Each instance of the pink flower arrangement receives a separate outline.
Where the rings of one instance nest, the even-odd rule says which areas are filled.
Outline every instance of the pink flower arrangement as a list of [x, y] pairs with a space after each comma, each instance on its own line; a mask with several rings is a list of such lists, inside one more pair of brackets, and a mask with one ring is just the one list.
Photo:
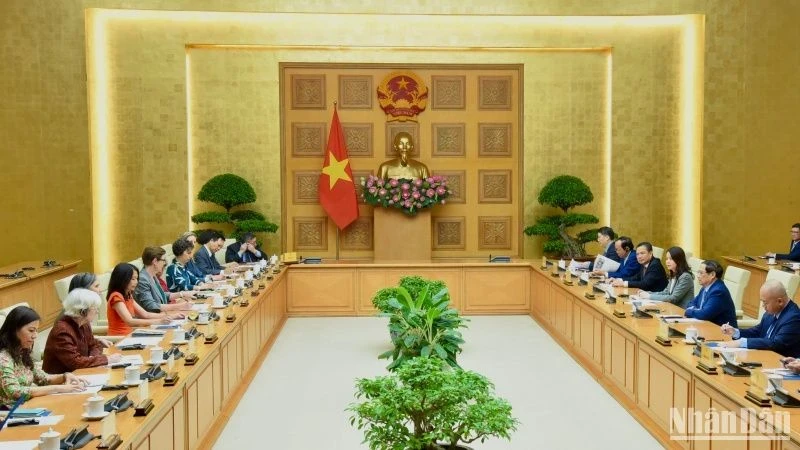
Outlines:
[[414, 215], [421, 209], [429, 208], [437, 204], [446, 204], [446, 198], [452, 193], [447, 189], [446, 180], [443, 176], [433, 176], [423, 179], [391, 179], [385, 180], [371, 175], [367, 178], [361, 178], [362, 191], [361, 195], [367, 204], [384, 207], [401, 209], [405, 214]]

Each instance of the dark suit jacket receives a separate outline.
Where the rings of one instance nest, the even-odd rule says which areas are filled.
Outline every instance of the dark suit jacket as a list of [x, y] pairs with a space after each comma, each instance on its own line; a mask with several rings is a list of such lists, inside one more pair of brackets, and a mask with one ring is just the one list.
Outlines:
[[621, 263], [619, 269], [615, 272], [609, 272], [608, 275], [609, 277], [618, 278], [626, 280], [637, 273], [641, 269], [641, 265], [637, 261], [635, 253], [632, 250], [627, 256]]
[[793, 240], [790, 246], [790, 252], [786, 254], [776, 254], [776, 259], [786, 260], [790, 260], [800, 262], [800, 241], [795, 245]]
[[213, 255], [209, 254], [207, 247], [203, 246], [194, 254], [194, 259], [195, 265], [203, 275], [215, 275], [220, 273], [224, 268], [219, 263]]
[[[727, 323], [734, 327], [738, 327], [735, 308], [732, 298], [729, 291], [722, 280], [717, 279], [711, 286], [703, 287], [696, 297], [689, 304], [685, 312], [685, 317], [691, 317], [712, 322], [720, 326]], [[702, 299], [705, 291], [705, 300]]]
[[[230, 262], [242, 263], [247, 262], [255, 262], [264, 259], [264, 253], [258, 245], [256, 248], [260, 253], [261, 257], [257, 256], [252, 252], [248, 250], [243, 254], [241, 259], [238, 253], [243, 243], [239, 242], [235, 242], [228, 246], [226, 252], [225, 261], [229, 263]], [[243, 260], [245, 255], [247, 256], [247, 261]]]
[[668, 281], [666, 273], [658, 258], [653, 257], [647, 267], [642, 266], [641, 270], [626, 280], [629, 287], [638, 288], [643, 290], [660, 292], [666, 288]]
[[[740, 337], [747, 338], [747, 348], [772, 350], [785, 356], [800, 357], [800, 309], [795, 302], [790, 300], [776, 319], [774, 315], [765, 313], [758, 325], [749, 329], [740, 330]], [[768, 329], [774, 325], [771, 335], [767, 337]]]

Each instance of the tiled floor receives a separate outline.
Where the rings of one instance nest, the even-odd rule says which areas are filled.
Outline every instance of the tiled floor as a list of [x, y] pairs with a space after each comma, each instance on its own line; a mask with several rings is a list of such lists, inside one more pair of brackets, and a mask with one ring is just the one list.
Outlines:
[[[361, 433], [349, 425], [349, 416], [345, 409], [354, 399], [354, 379], [384, 374], [386, 361], [376, 359], [377, 355], [390, 348], [385, 318], [290, 318], [214, 448], [220, 450], [267, 448], [285, 450], [339, 449], [346, 450], [366, 449]], [[482, 444], [471, 444], [477, 450], [587, 449], [648, 449], [661, 447], [615, 400], [568, 355], [529, 316], [473, 316], [464, 334], [466, 345], [459, 361], [463, 367], [484, 374], [495, 383], [497, 393], [510, 401], [521, 425], [510, 441], [492, 440]]]

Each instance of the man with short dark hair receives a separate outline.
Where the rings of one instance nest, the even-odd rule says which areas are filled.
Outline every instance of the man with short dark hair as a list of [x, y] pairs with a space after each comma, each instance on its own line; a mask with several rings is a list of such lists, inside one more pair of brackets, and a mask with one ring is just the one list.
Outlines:
[[619, 278], [612, 280], [612, 285], [629, 287], [643, 289], [641, 290], [659, 292], [666, 288], [668, 282], [666, 273], [659, 259], [653, 257], [652, 250], [652, 245], [648, 242], [640, 242], [636, 248], [636, 258], [641, 267], [639, 271], [626, 278]]
[[263, 253], [257, 245], [257, 241], [255, 236], [252, 232], [247, 232], [242, 234], [237, 242], [233, 243], [227, 247], [225, 259], [227, 263], [235, 262], [236, 263], [252, 263], [264, 259]]
[[202, 245], [199, 250], [195, 253], [194, 259], [196, 267], [203, 276], [210, 275], [217, 275], [222, 273], [224, 269], [219, 263], [214, 256], [217, 251], [221, 249], [224, 244], [224, 236], [221, 232], [214, 230], [204, 230], [198, 237], [198, 243]]
[[713, 260], [707, 260], [702, 263], [697, 273], [699, 281], [702, 287], [698, 294], [688, 305], [685, 311], [685, 316], [712, 322], [719, 325], [727, 324], [735, 328], [738, 326], [734, 304], [730, 293], [722, 280], [723, 270], [721, 265]]
[[778, 254], [773, 252], [769, 252], [765, 255], [768, 257], [773, 257], [780, 260], [789, 260], [797, 262], [800, 262], [800, 223], [794, 223], [791, 228], [791, 238], [792, 240], [790, 244], [789, 253], [785, 254]]
[[800, 308], [789, 298], [783, 285], [778, 280], [767, 280], [760, 289], [760, 296], [765, 312], [759, 324], [752, 328], [741, 330], [727, 324], [722, 325], [723, 333], [730, 336], [735, 340], [721, 344], [724, 346], [770, 350], [785, 356], [800, 357]]

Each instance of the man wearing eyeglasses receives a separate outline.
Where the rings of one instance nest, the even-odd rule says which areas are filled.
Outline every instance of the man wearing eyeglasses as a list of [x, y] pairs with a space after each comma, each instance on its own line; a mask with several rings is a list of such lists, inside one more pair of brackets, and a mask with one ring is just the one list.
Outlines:
[[779, 260], [789, 260], [793, 261], [800, 262], [800, 223], [795, 223], [791, 228], [791, 241], [789, 249], [789, 253], [785, 254], [778, 254], [773, 252], [769, 252], [765, 255], [768, 257], [773, 257]]
[[722, 344], [727, 347], [739, 347], [743, 348], [772, 350], [785, 356], [800, 356], [800, 309], [795, 302], [789, 299], [784, 287], [778, 280], [767, 280], [760, 289], [760, 296], [765, 312], [759, 324], [752, 328], [739, 330], [728, 324], [722, 324], [722, 332], [732, 337], [733, 341]]
[[730, 293], [721, 278], [723, 274], [722, 266], [714, 260], [707, 260], [702, 263], [697, 273], [699, 281], [702, 287], [698, 295], [688, 304], [684, 316], [712, 322], [718, 325], [728, 324], [735, 328], [738, 326], [734, 304]]

